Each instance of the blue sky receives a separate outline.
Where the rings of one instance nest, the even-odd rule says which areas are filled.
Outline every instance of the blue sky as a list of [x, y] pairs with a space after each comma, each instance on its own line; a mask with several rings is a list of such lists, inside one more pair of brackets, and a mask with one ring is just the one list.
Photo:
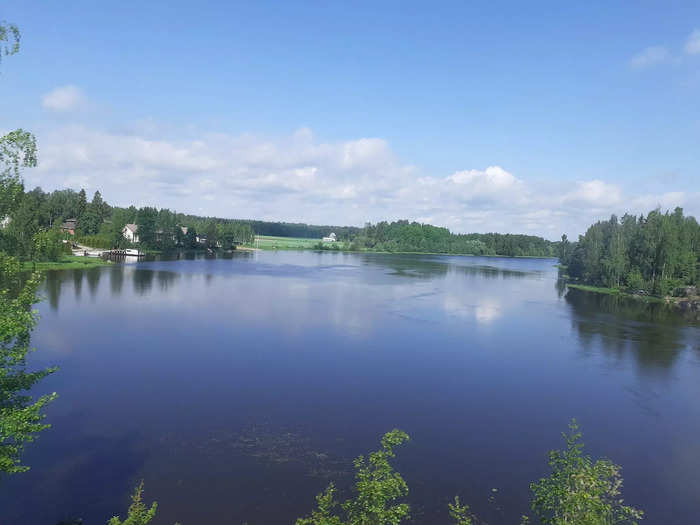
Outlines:
[[2, 60], [0, 82], [2, 130], [20, 126], [35, 131], [40, 143], [40, 167], [25, 173], [26, 183], [50, 189], [68, 186], [100, 189], [108, 202], [148, 204], [222, 216], [353, 224], [384, 219], [410, 218], [447, 226], [456, 231], [505, 231], [540, 234], [550, 238], [581, 233], [587, 224], [611, 213], [681, 205], [696, 216], [700, 214], [700, 8], [699, 2], [580, 3], [350, 2], [265, 3], [201, 2], [8, 2], [0, 6], [0, 18], [20, 25], [23, 35], [21, 54]]

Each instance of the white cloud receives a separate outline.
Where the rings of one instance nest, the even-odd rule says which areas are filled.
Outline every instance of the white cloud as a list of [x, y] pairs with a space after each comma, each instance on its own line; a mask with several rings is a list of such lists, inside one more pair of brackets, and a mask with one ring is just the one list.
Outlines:
[[581, 181], [577, 183], [575, 189], [567, 193], [563, 197], [563, 203], [573, 206], [591, 208], [608, 208], [620, 204], [622, 200], [620, 188], [618, 186], [597, 179], [588, 181]]
[[188, 212], [225, 217], [308, 222], [318, 224], [361, 225], [367, 221], [403, 219], [421, 220], [459, 232], [497, 231], [539, 234], [555, 240], [564, 232], [574, 237], [594, 221], [627, 211], [644, 214], [658, 204], [667, 207], [700, 202], [687, 194], [672, 192], [661, 195], [632, 191], [600, 178], [570, 184], [554, 180], [533, 182], [497, 165], [432, 176], [398, 159], [387, 142], [379, 138], [363, 138], [334, 142], [319, 141], [308, 128], [282, 137], [204, 133], [187, 138], [159, 131], [157, 140], [144, 130], [109, 132], [76, 125], [64, 125], [37, 136], [41, 146], [38, 169], [25, 171], [28, 188], [38, 184], [45, 188], [83, 187], [90, 192], [99, 189], [108, 202], [119, 205], [153, 205]]
[[684, 48], [686, 53], [691, 55], [700, 54], [700, 29], [695, 29], [689, 36], [686, 41], [685, 48]]
[[630, 66], [635, 69], [643, 69], [664, 63], [672, 60], [671, 54], [669, 53], [668, 49], [662, 46], [652, 46], [646, 48], [634, 56], [630, 61]]
[[42, 106], [47, 109], [58, 112], [66, 112], [78, 109], [86, 103], [86, 98], [83, 92], [79, 87], [72, 85], [68, 85], [58, 87], [42, 96]]

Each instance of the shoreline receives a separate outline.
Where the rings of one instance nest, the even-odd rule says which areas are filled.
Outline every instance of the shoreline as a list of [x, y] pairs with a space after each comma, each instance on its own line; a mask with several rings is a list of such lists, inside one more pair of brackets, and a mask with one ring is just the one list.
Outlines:
[[477, 254], [437, 252], [403, 251], [360, 250], [338, 249], [320, 249], [311, 247], [307, 248], [295, 247], [265, 247], [255, 248], [245, 247], [252, 251], [308, 251], [338, 253], [373, 254], [412, 255], [437, 255], [446, 256], [503, 258], [516, 259], [557, 259], [557, 256], [512, 255], [488, 254]]
[[574, 289], [586, 292], [596, 293], [606, 295], [612, 295], [625, 297], [649, 303], [670, 303], [670, 297], [661, 297], [653, 295], [645, 295], [630, 293], [617, 288], [613, 288], [601, 287], [583, 284], [571, 283], [566, 283], [568, 288]]
[[112, 262], [98, 257], [90, 257], [70, 255], [66, 255], [57, 261], [22, 261], [22, 270], [27, 271], [48, 271], [61, 270], [84, 269], [106, 266], [113, 264]]
[[646, 295], [636, 294], [627, 292], [620, 289], [601, 287], [583, 284], [569, 283], [565, 284], [569, 288], [586, 292], [595, 293], [606, 295], [615, 295], [649, 303], [666, 304], [684, 311], [700, 311], [700, 297], [683, 297]]

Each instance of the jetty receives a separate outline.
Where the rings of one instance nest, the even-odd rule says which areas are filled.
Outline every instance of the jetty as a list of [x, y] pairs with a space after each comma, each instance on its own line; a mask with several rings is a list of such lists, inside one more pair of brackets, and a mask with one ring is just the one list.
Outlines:
[[137, 249], [97, 249], [85, 246], [73, 242], [72, 248], [72, 252], [74, 256], [97, 257], [115, 258], [136, 257], [142, 257], [146, 255]]

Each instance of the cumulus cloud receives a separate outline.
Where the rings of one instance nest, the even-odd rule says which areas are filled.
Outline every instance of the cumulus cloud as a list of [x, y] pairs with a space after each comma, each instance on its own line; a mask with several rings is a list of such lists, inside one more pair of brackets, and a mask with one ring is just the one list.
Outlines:
[[582, 232], [590, 222], [624, 211], [645, 212], [658, 204], [668, 207], [696, 201], [680, 192], [657, 195], [630, 194], [617, 184], [599, 179], [584, 180], [574, 183], [530, 181], [499, 165], [461, 170], [450, 174], [429, 174], [398, 159], [385, 139], [368, 137], [334, 142], [319, 140], [308, 128], [280, 137], [202, 133], [188, 138], [166, 132], [150, 133], [143, 130], [103, 131], [80, 125], [65, 125], [37, 135], [42, 148], [38, 168], [24, 172], [28, 187], [39, 184], [46, 189], [83, 187], [90, 192], [99, 189], [108, 202], [119, 205], [154, 205], [186, 212], [225, 217], [309, 222], [318, 224], [361, 225], [368, 221], [407, 219], [429, 222], [459, 232], [483, 232], [494, 231], [538, 234], [555, 240], [564, 232], [572, 236]]
[[577, 207], [594, 208], [608, 208], [620, 204], [622, 200], [621, 195], [621, 189], [616, 185], [597, 179], [587, 181], [580, 181], [576, 183], [576, 187], [571, 191], [564, 194], [562, 201], [564, 204]]
[[663, 46], [652, 46], [646, 48], [632, 57], [630, 61], [630, 66], [634, 69], [643, 69], [671, 61], [672, 57], [667, 48]]
[[81, 108], [86, 102], [86, 98], [84, 93], [79, 87], [72, 85], [68, 85], [58, 87], [42, 96], [42, 106], [46, 109], [57, 112], [68, 112]]
[[695, 29], [689, 36], [686, 41], [685, 46], [685, 52], [691, 55], [700, 54], [700, 29]]

